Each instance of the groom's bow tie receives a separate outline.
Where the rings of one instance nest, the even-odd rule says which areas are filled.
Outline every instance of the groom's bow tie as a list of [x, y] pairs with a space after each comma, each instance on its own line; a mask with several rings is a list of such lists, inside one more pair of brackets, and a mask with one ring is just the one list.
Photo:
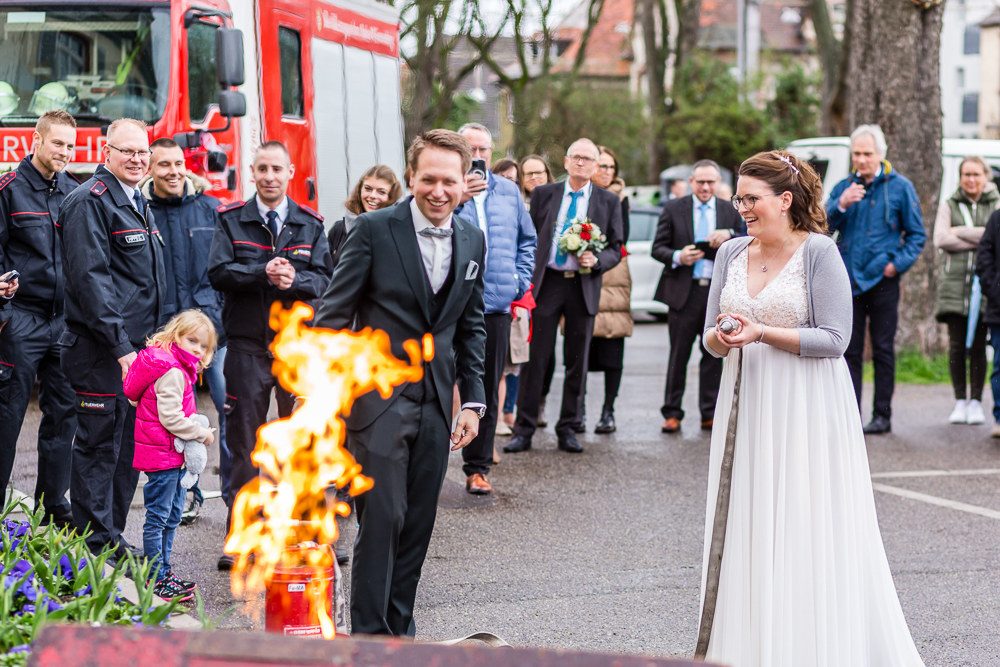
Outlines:
[[447, 238], [453, 235], [453, 228], [444, 228], [428, 227], [420, 230], [418, 233], [423, 236], [435, 238]]

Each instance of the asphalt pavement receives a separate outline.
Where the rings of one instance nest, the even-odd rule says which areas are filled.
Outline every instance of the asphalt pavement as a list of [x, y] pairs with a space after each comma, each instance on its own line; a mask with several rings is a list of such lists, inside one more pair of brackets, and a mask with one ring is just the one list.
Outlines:
[[[536, 434], [531, 452], [504, 456], [489, 478], [495, 489], [495, 504], [466, 502], [460, 454], [452, 454], [442, 503], [417, 598], [416, 621], [418, 640], [441, 640], [487, 629], [515, 645], [690, 657], [696, 641], [706, 493], [709, 435], [700, 430], [695, 397], [697, 357], [692, 360], [682, 433], [662, 435], [660, 415], [668, 344], [665, 324], [641, 323], [626, 345], [626, 374], [616, 408], [618, 432], [605, 436], [592, 434], [603, 398], [603, 376], [591, 373], [587, 405], [589, 433], [579, 437], [586, 451], [578, 456], [557, 451], [552, 426]], [[948, 385], [922, 386], [897, 385], [892, 434], [867, 438], [881, 530], [902, 607], [918, 649], [928, 666], [1000, 666], [1000, 441], [989, 439], [990, 426], [951, 426], [946, 421], [954, 402]], [[225, 508], [221, 500], [208, 500], [197, 524], [177, 530], [172, 566], [181, 577], [198, 581], [210, 616], [224, 615], [219, 627], [251, 630], [262, 626], [235, 611], [227, 575], [214, 569], [224, 538]], [[34, 401], [21, 437], [13, 485], [30, 494], [34, 484], [34, 439], [40, 414]], [[139, 495], [125, 536], [140, 545], [143, 512]], [[557, 418], [561, 373], [546, 412], [551, 424]], [[341, 522], [345, 545], [354, 537], [353, 518]], [[201, 410], [215, 416], [206, 392], [198, 397]], [[218, 489], [218, 478], [205, 474], [202, 489]], [[869, 417], [871, 386], [866, 388], [865, 418]]]

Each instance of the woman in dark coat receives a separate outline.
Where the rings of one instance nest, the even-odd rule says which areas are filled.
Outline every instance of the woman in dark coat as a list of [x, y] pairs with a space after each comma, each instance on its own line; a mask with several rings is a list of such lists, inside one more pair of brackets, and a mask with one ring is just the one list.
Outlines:
[[333, 267], [337, 265], [343, 245], [357, 217], [361, 214], [392, 206], [402, 197], [403, 189], [392, 169], [384, 165], [376, 165], [368, 170], [357, 182], [350, 197], [344, 204], [348, 211], [344, 218], [338, 221], [331, 227], [328, 238]]

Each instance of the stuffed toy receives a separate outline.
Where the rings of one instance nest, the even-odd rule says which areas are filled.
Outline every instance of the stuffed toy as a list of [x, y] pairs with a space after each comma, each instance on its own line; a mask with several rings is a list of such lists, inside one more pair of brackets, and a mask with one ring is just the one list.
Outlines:
[[[180, 482], [183, 489], [190, 489], [196, 484], [207, 463], [207, 448], [203, 442], [196, 440], [184, 440], [175, 437], [174, 444], [176, 451], [184, 454], [186, 470]], [[205, 428], [209, 428], [209, 419], [203, 414], [194, 414], [191, 419]]]

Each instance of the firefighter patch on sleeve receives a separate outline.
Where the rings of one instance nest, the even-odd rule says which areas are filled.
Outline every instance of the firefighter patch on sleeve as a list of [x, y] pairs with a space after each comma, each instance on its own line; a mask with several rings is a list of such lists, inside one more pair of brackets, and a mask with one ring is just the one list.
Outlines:
[[16, 178], [17, 172], [13, 170], [0, 176], [0, 191]]
[[102, 182], [97, 180], [90, 190], [94, 195], [100, 196], [104, 194], [107, 190], [107, 186]]

